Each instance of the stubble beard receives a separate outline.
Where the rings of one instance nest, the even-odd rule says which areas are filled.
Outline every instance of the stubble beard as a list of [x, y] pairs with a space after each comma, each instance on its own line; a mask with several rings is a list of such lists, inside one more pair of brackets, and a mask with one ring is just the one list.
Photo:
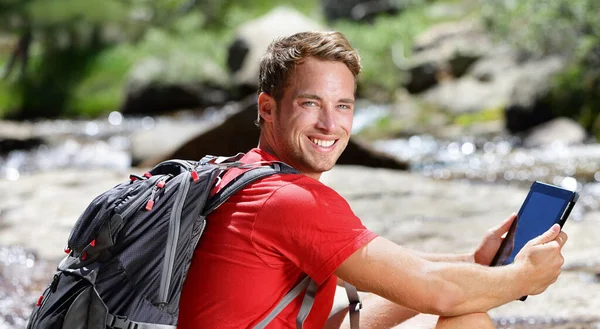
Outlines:
[[[294, 145], [287, 140], [285, 145], [282, 145], [285, 153], [293, 161], [296, 168], [302, 172], [319, 173], [327, 172], [332, 169], [346, 146], [347, 145], [336, 145], [336, 152], [328, 154], [320, 154], [306, 150], [305, 152], [299, 147], [294, 147]], [[336, 142], [338, 143], [342, 143], [341, 139]], [[340, 146], [342, 151], [339, 151]], [[309, 141], [306, 143], [313, 143]]]

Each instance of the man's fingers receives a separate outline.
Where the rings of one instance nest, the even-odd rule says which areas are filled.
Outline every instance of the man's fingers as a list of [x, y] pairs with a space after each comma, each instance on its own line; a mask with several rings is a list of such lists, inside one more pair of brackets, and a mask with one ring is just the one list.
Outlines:
[[501, 224], [493, 228], [494, 235], [501, 237], [502, 236], [506, 233], [507, 233], [511, 226], [514, 220], [516, 219], [517, 215], [516, 213], [512, 213], [509, 217], [504, 220]]
[[547, 243], [556, 239], [558, 236], [560, 232], [560, 227], [558, 224], [554, 224], [552, 227], [541, 235], [536, 238], [532, 241], [534, 245], [542, 244]]
[[562, 248], [568, 239], [568, 235], [565, 232], [561, 231], [556, 239], [556, 240], [559, 244], [561, 248]]

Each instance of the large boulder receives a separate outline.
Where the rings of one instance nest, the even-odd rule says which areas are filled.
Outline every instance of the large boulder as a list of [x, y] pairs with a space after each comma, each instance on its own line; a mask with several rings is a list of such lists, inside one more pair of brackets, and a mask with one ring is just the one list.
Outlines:
[[[257, 146], [261, 130], [252, 123], [256, 120], [257, 114], [255, 97], [250, 97], [243, 101], [239, 111], [229, 117], [221, 124], [193, 138], [171, 153], [144, 163], [144, 165], [150, 165], [169, 158], [192, 159], [201, 159], [205, 154], [218, 155], [232, 155], [246, 151]], [[351, 139], [346, 149], [339, 159], [337, 164], [348, 164], [404, 170], [408, 168], [408, 164], [383, 153], [375, 150], [365, 143], [357, 140]]]
[[229, 48], [228, 53], [227, 65], [229, 70], [232, 75], [232, 81], [237, 86], [248, 86], [254, 88], [258, 85], [259, 66], [261, 58], [265, 53], [268, 46], [274, 39], [285, 36], [304, 31], [322, 30], [324, 28], [313, 20], [307, 17], [295, 10], [285, 7], [278, 7], [263, 16], [248, 22], [239, 27], [236, 32], [236, 38]]
[[135, 64], [128, 76], [125, 88], [125, 98], [120, 110], [124, 114], [152, 114], [181, 109], [189, 109], [202, 108], [223, 104], [232, 98], [227, 75], [216, 63], [209, 59], [191, 59], [189, 54], [184, 54], [167, 58], [147, 58]]
[[529, 131], [527, 133], [523, 141], [523, 145], [527, 147], [536, 147], [549, 146], [558, 143], [565, 145], [574, 145], [581, 144], [587, 139], [587, 133], [583, 127], [572, 119], [564, 117], [560, 117], [534, 127]]

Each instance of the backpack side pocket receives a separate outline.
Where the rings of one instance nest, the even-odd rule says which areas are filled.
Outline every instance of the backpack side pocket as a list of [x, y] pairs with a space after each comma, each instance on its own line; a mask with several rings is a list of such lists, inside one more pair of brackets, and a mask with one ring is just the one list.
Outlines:
[[106, 318], [108, 311], [106, 307], [96, 292], [93, 285], [81, 276], [65, 272], [60, 272], [55, 275], [53, 280], [42, 296], [41, 303], [33, 310], [28, 329], [104, 329], [106, 324]]

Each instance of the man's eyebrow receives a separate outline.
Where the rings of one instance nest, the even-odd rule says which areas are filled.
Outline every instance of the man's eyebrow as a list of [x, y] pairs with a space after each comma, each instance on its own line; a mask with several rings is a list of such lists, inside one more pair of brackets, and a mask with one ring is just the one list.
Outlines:
[[[313, 94], [300, 94], [296, 96], [297, 99], [301, 98], [318, 100], [322, 100], [322, 98], [317, 95]], [[347, 103], [354, 104], [355, 102], [356, 101], [352, 98], [341, 98], [343, 99], [339, 99], [338, 102], [343, 103]]]
[[304, 98], [317, 100], [321, 100], [321, 97], [318, 96], [314, 94], [300, 94], [296, 96], [297, 100], [299, 98]]

